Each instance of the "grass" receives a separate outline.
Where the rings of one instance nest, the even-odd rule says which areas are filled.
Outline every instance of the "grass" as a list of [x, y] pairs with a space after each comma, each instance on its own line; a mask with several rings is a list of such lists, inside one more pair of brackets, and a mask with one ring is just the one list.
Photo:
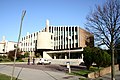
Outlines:
[[[11, 78], [11, 77], [4, 74], [1, 74], [0, 72], [0, 80], [10, 80]], [[14, 79], [12, 80], [22, 80], [20, 79], [12, 78]]]
[[91, 70], [88, 70], [84, 69], [86, 70], [74, 71], [71, 73], [69, 74], [74, 75], [83, 76], [87, 77], [87, 74], [93, 72], [101, 70], [102, 68], [97, 69], [99, 68], [97, 67], [95, 67], [91, 66], [90, 69]]
[[85, 76], [86, 77], [88, 73], [92, 72], [88, 70], [81, 70], [79, 71], [74, 71], [70, 74], [75, 75]]

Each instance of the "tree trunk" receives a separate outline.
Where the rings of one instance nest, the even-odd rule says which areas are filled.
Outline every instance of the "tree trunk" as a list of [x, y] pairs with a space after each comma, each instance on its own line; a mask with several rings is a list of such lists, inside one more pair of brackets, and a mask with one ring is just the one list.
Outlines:
[[111, 73], [111, 80], [115, 80], [115, 74], [114, 61], [114, 48], [112, 46], [111, 50], [112, 54], [111, 58], [112, 60]]

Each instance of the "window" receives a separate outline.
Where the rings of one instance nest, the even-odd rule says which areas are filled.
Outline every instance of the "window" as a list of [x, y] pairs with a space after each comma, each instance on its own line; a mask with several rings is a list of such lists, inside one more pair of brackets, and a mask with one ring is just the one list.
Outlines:
[[49, 27], [49, 32], [51, 32], [51, 27]]
[[34, 36], [35, 38], [35, 34], [34, 32]]
[[23, 37], [22, 40], [23, 42]]
[[37, 31], [37, 35], [38, 37], [38, 33]]
[[53, 36], [51, 34], [51, 40], [53, 40]]
[[78, 35], [75, 35], [75, 39], [78, 39]]
[[78, 43], [75, 43], [76, 47], [78, 47]]
[[30, 34], [29, 37], [30, 39]]

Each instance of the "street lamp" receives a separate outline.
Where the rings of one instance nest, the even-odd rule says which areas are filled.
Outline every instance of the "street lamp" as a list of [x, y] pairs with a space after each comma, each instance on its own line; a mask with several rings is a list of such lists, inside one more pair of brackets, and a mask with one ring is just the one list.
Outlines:
[[21, 34], [22, 28], [22, 24], [24, 17], [26, 13], [26, 10], [23, 10], [21, 20], [19, 33], [17, 45], [15, 52], [14, 60], [13, 67], [12, 71], [11, 80], [13, 80], [14, 71], [15, 69], [16, 57], [17, 52], [19, 45]]
[[[69, 46], [69, 60], [70, 58], [70, 45]], [[71, 36], [68, 36], [68, 40], [72, 39], [71, 38]], [[70, 41], [68, 42], [70, 43]]]

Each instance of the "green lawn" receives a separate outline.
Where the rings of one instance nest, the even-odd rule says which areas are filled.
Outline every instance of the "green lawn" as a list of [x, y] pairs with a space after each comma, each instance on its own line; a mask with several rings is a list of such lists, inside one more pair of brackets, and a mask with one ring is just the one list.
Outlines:
[[73, 73], [69, 73], [73, 75], [79, 75], [77, 76], [81, 75], [79, 76], [85, 76], [86, 77], [88, 73], [94, 72], [100, 70], [104, 68], [99, 68], [98, 70], [98, 67], [92, 67], [91, 65], [90, 70], [86, 70], [85, 68], [85, 70], [73, 71], [71, 72]]
[[[1, 74], [0, 72], [0, 80], [10, 80], [11, 78], [11, 77], [4, 74]], [[13, 78], [15, 79], [12, 80], [21, 80], [19, 79]]]

